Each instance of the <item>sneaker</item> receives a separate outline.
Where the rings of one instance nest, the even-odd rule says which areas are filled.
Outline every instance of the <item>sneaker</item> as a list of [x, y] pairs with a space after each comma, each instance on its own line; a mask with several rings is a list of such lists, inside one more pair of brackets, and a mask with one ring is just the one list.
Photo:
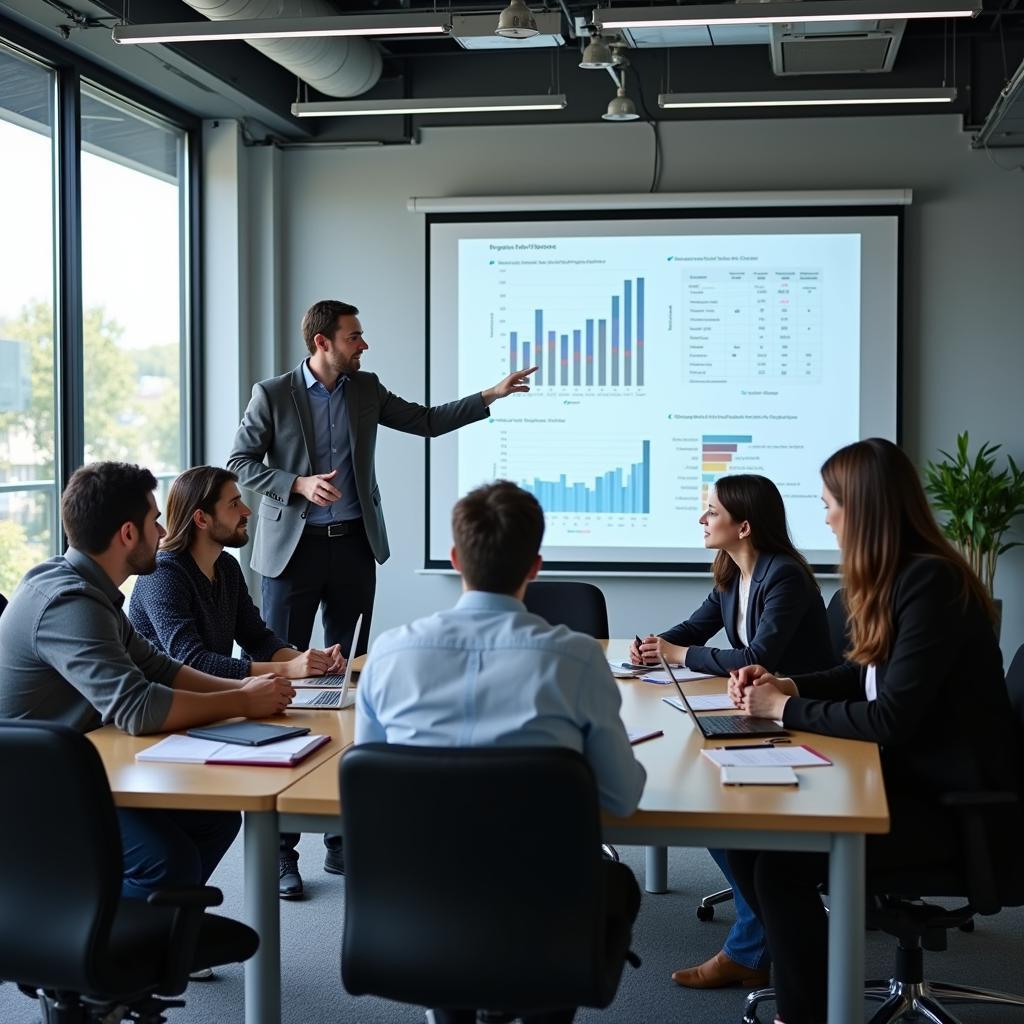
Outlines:
[[343, 847], [340, 846], [327, 848], [325, 855], [324, 866], [325, 872], [337, 875], [345, 875], [345, 864]]
[[303, 896], [303, 885], [297, 864], [297, 858], [285, 857], [279, 857], [279, 896], [283, 899], [293, 899]]

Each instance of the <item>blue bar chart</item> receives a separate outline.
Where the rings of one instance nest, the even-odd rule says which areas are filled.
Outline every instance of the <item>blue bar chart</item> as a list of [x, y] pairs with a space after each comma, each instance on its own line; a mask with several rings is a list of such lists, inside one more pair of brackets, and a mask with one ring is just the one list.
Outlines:
[[558, 317], [544, 308], [533, 309], [533, 339], [528, 341], [521, 330], [509, 330], [507, 338], [509, 371], [522, 370], [534, 365], [538, 368], [531, 385], [538, 390], [555, 387], [591, 387], [604, 388], [637, 387], [645, 385], [645, 278], [623, 279], [620, 292], [607, 297], [607, 316], [587, 316], [581, 323], [552, 324]]
[[536, 497], [546, 513], [650, 514], [650, 440], [642, 440], [639, 460], [626, 466], [616, 466], [586, 480], [581, 480], [569, 474], [560, 473], [557, 478], [545, 479], [539, 476], [519, 481], [521, 486]]

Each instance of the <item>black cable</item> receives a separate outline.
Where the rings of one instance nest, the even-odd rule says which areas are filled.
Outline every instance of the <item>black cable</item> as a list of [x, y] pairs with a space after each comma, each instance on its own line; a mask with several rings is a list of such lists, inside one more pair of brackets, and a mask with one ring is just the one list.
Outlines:
[[644, 96], [642, 78], [636, 73], [637, 92], [644, 115], [652, 130], [654, 141], [654, 158], [651, 182], [649, 189], [650, 194], [655, 192], [659, 189], [663, 162], [662, 145], [660, 134], [660, 123], [651, 115]]

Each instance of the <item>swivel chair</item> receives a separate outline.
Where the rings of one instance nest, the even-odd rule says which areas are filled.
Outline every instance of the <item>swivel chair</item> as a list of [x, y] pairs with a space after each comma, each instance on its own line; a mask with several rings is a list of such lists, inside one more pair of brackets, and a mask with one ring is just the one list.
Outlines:
[[545, 619], [552, 625], [562, 625], [599, 639], [608, 639], [609, 627], [606, 603], [603, 593], [596, 585], [582, 582], [564, 582], [534, 581], [527, 586], [524, 602], [528, 611]]
[[352, 995], [371, 994], [406, 1003], [454, 1011], [488, 1013], [488, 1021], [585, 1005], [604, 1008], [613, 1000], [625, 961], [640, 963], [628, 950], [639, 893], [629, 868], [600, 857], [600, 824], [595, 781], [589, 766], [578, 752], [560, 748], [438, 748], [362, 743], [344, 754], [339, 770], [347, 869], [341, 972], [344, 986]]
[[[951, 793], [942, 801], [956, 825], [960, 852], [960, 869], [905, 869], [867, 872], [867, 889], [873, 895], [867, 914], [867, 924], [898, 939], [893, 977], [866, 982], [865, 997], [882, 1003], [869, 1024], [890, 1024], [907, 1016], [919, 1015], [935, 1024], [959, 1024], [958, 1019], [945, 1009], [945, 1004], [1007, 1005], [1024, 1010], [1024, 995], [927, 980], [924, 975], [923, 951], [945, 951], [949, 929], [962, 929], [978, 915], [989, 916], [1006, 907], [1024, 906], [1024, 880], [1020, 875], [1017, 852], [1024, 835], [1024, 805], [1016, 792]], [[1005, 678], [1024, 751], [1024, 644], [1016, 652]], [[772, 988], [749, 993], [743, 1015], [744, 1024], [757, 1024], [758, 1003], [775, 998]], [[933, 898], [966, 898], [966, 903], [950, 909], [922, 900], [921, 893]]]
[[245, 925], [203, 911], [222, 902], [221, 892], [211, 886], [155, 892], [146, 901], [122, 898], [122, 855], [118, 820], [100, 757], [87, 738], [62, 725], [29, 721], [0, 721], [0, 798], [8, 824], [0, 853], [0, 978], [17, 984], [21, 991], [39, 1002], [44, 1024], [72, 1024], [129, 1019], [149, 1024], [165, 1021], [164, 1010], [185, 1005], [181, 1000], [160, 998], [182, 994], [191, 971], [250, 958], [259, 944], [256, 933]]

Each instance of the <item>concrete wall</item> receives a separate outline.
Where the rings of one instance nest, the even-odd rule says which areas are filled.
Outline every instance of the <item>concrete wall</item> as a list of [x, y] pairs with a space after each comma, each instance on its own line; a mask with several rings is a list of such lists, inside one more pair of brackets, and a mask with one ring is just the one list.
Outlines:
[[[998, 442], [1024, 462], [1024, 425], [1019, 400], [1024, 374], [1024, 176], [1001, 170], [982, 153], [972, 152], [955, 116], [710, 122], [664, 125], [662, 191], [784, 189], [913, 188], [916, 198], [906, 218], [904, 274], [904, 442], [912, 457], [921, 463], [967, 428], [974, 439]], [[424, 219], [405, 210], [409, 196], [645, 191], [650, 185], [653, 153], [652, 131], [642, 123], [599, 125], [426, 130], [417, 146], [291, 150], [282, 154], [276, 172], [280, 229], [276, 233], [282, 335], [276, 345], [277, 372], [297, 362], [303, 351], [298, 325], [305, 307], [318, 298], [339, 297], [358, 304], [371, 349], [364, 361], [394, 391], [412, 400], [424, 397]], [[383, 430], [378, 445], [378, 471], [392, 544], [392, 559], [379, 571], [374, 633], [454, 601], [456, 580], [415, 575], [423, 559], [423, 445], [418, 439]], [[666, 627], [684, 617], [708, 591], [707, 579], [604, 579], [613, 636]], [[1024, 556], [1017, 550], [1002, 559], [996, 589], [1004, 601], [1003, 651], [1024, 643]]]

